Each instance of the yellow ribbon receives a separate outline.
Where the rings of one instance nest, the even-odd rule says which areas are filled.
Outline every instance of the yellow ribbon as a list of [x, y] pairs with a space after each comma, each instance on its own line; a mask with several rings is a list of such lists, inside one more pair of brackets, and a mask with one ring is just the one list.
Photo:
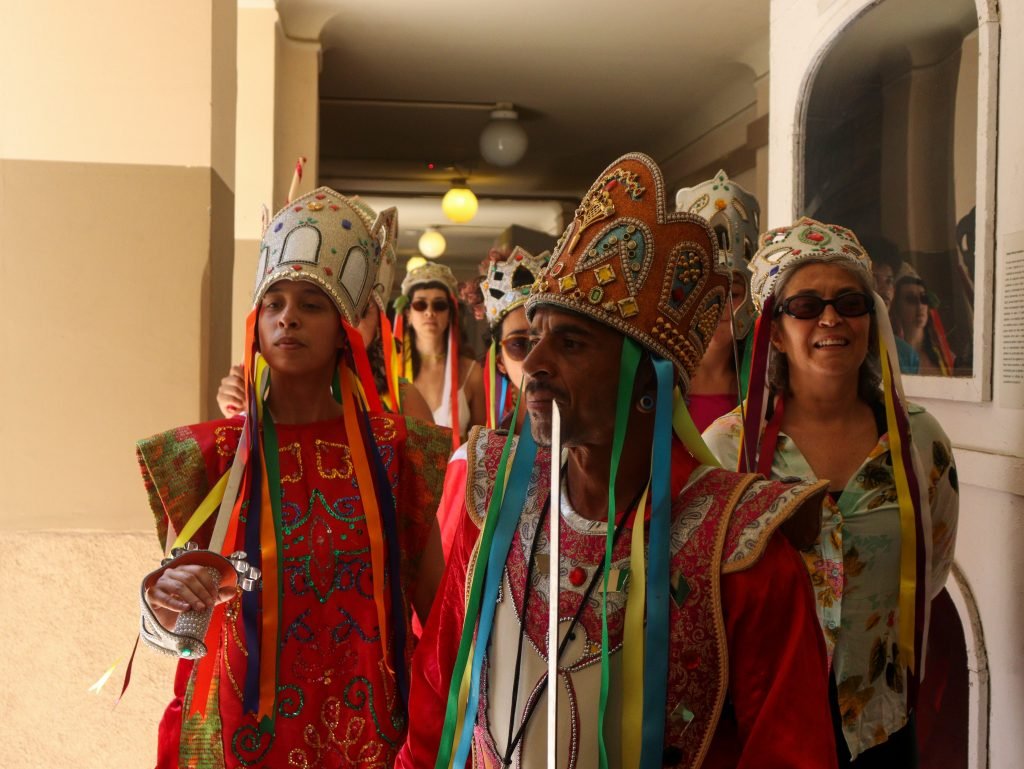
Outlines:
[[720, 463], [704, 442], [687, 408], [680, 390], [676, 388], [674, 392], [673, 421], [673, 429], [675, 433], [694, 458], [702, 464], [714, 467], [721, 467]]
[[917, 575], [916, 520], [907, 473], [903, 460], [901, 435], [897, 427], [891, 366], [884, 339], [880, 336], [879, 340], [886, 416], [890, 450], [899, 506], [901, 539], [900, 548], [900, 568], [898, 645], [901, 657], [911, 671], [916, 670], [915, 640]]
[[230, 471], [226, 471], [222, 476], [194, 512], [173, 543], [172, 548], [181, 548], [188, 542], [219, 507], [224, 496]]

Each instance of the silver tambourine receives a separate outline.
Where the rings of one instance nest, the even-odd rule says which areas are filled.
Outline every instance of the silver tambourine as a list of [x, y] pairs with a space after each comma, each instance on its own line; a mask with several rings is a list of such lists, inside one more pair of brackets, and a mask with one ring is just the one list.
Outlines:
[[204, 657], [208, 650], [204, 642], [212, 615], [213, 607], [200, 611], [186, 611], [179, 614], [173, 630], [169, 630], [160, 623], [146, 597], [147, 590], [154, 585], [161, 575], [169, 568], [185, 565], [199, 565], [204, 567], [219, 587], [237, 587], [246, 592], [256, 588], [260, 577], [260, 570], [246, 562], [247, 554], [240, 550], [226, 557], [214, 551], [200, 549], [196, 543], [190, 541], [185, 547], [172, 550], [170, 558], [164, 560], [159, 568], [149, 574], [143, 579], [140, 590], [141, 613], [140, 636], [146, 644], [164, 653], [184, 659], [198, 659]]

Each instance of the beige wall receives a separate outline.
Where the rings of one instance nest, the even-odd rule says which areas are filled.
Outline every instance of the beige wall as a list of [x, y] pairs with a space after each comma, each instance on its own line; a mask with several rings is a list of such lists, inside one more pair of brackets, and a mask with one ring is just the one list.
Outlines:
[[0, 135], [0, 157], [9, 158], [183, 166], [210, 166], [212, 155], [213, 109], [211, 105], [213, 8], [221, 15], [233, 8], [234, 3], [207, 0], [183, 3], [125, 2], [118, 0], [96, 0], [84, 5], [52, 0], [33, 2], [4, 2], [0, 34], [0, 68], [4, 97]]
[[[0, 640], [6, 652], [0, 699], [0, 763], [7, 769], [47, 766], [129, 767], [153, 764], [156, 722], [169, 697], [172, 667], [166, 659], [140, 648], [129, 693], [116, 710], [111, 709], [135, 635], [139, 580], [160, 558], [133, 451], [134, 440], [170, 426], [198, 421], [212, 414], [214, 385], [229, 360], [234, 251], [235, 1], [201, 0], [182, 4], [102, 0], [81, 4], [43, 0], [32, 3], [3, 3], [0, 27], [0, 265], [8, 320], [0, 330], [0, 400], [4, 405], [0, 445], [4, 493], [0, 497]], [[119, 669], [99, 696], [87, 689], [119, 657]]]
[[724, 169], [732, 179], [757, 197], [763, 212], [767, 206], [768, 122], [768, 76], [755, 77], [751, 75], [753, 101], [745, 108], [709, 129], [698, 138], [684, 145], [662, 163], [662, 169], [671, 193], [683, 186], [691, 186], [711, 178], [720, 169]]
[[0, 212], [0, 253], [9, 312], [24, 322], [5, 323], [0, 330], [0, 399], [6, 406], [3, 430], [8, 439], [0, 442], [0, 467], [19, 482], [7, 486], [0, 500], [0, 527], [8, 529], [77, 528], [139, 529], [145, 524], [138, 515], [145, 503], [133, 457], [133, 442], [166, 426], [197, 421], [208, 411], [208, 385], [202, 372], [210, 366], [202, 341], [214, 312], [207, 297], [224, 255], [211, 248], [210, 206], [224, 206], [223, 184], [209, 168], [0, 160], [0, 177], [6, 192]]

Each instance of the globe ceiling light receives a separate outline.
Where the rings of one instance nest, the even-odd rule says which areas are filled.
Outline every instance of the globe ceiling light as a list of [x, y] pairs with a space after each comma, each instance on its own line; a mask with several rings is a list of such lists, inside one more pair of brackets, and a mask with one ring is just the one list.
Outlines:
[[465, 180], [457, 180], [444, 196], [442, 200], [442, 210], [446, 217], [456, 223], [466, 223], [473, 219], [478, 209], [478, 201], [474, 193], [465, 184]]
[[441, 232], [433, 228], [427, 228], [420, 237], [418, 241], [418, 248], [422, 255], [428, 258], [433, 259], [441, 256], [444, 252], [446, 248], [446, 241]]
[[407, 260], [406, 265], [406, 271], [410, 272], [427, 264], [427, 260], [422, 255], [414, 255]]
[[518, 120], [518, 113], [513, 109], [511, 104], [499, 104], [497, 109], [491, 111], [491, 119], [480, 135], [479, 144], [481, 155], [490, 164], [501, 167], [513, 166], [521, 160], [525, 153], [528, 145], [528, 136]]

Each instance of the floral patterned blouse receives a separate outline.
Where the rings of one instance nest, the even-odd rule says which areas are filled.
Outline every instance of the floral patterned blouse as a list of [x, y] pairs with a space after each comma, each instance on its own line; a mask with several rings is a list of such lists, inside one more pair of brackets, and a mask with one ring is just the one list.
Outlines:
[[[881, 742], [907, 723], [906, 668], [898, 653], [900, 538], [899, 512], [887, 434], [883, 434], [836, 500], [824, 498], [821, 536], [814, 547], [803, 553], [815, 592], [818, 613], [838, 691], [844, 733], [853, 757]], [[958, 514], [958, 484], [950, 441], [936, 420], [920, 406], [909, 404], [911, 432], [925, 473], [931, 514], [932, 544], [931, 599], [942, 587], [952, 565]], [[741, 415], [738, 408], [715, 421], [702, 436], [711, 450], [727, 469], [736, 469], [741, 428]], [[795, 442], [780, 431], [773, 460], [772, 477], [778, 479], [793, 476], [809, 481], [817, 478]]]

